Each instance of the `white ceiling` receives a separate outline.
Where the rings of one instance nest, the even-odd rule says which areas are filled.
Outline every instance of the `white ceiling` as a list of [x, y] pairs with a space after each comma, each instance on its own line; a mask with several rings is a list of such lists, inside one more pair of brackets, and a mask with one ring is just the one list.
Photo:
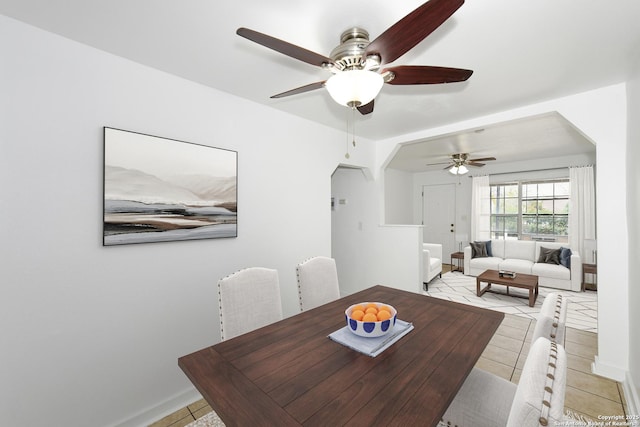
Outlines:
[[[496, 157], [495, 161], [480, 162], [493, 165], [538, 159], [566, 157], [595, 152], [595, 145], [585, 138], [571, 123], [558, 113], [548, 113], [467, 130], [403, 144], [387, 166], [391, 168], [413, 172], [421, 172], [443, 170], [450, 162], [452, 153], [469, 153], [469, 159], [491, 157]], [[469, 167], [473, 171], [477, 168]]]
[[[324, 89], [276, 100], [269, 99], [271, 95], [310, 83], [325, 80], [328, 72], [285, 56], [237, 36], [235, 32], [238, 27], [248, 27], [327, 56], [338, 43], [341, 32], [355, 25], [368, 29], [372, 39], [421, 4], [423, 0], [390, 1], [386, 0], [239, 0], [224, 2], [213, 0], [0, 0], [0, 13], [126, 58], [343, 131], [348, 110], [334, 103]], [[468, 0], [446, 23], [392, 65], [432, 65], [471, 69], [475, 72], [467, 82], [444, 85], [400, 86], [386, 85], [376, 100], [375, 112], [367, 116], [358, 116], [356, 131], [359, 136], [375, 140], [384, 139], [625, 81], [640, 50], [640, 1], [636, 0], [482, 0]], [[474, 145], [473, 156], [496, 155], [495, 148]], [[520, 154], [527, 148], [519, 145]], [[540, 156], [529, 152], [528, 157]]]

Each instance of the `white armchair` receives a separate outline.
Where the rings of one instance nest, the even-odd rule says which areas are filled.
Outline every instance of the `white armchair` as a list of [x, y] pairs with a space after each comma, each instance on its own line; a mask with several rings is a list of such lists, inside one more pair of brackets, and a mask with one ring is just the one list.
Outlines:
[[423, 243], [423, 282], [427, 290], [428, 288], [428, 283], [436, 276], [441, 277], [442, 269], [442, 244], [427, 243]]

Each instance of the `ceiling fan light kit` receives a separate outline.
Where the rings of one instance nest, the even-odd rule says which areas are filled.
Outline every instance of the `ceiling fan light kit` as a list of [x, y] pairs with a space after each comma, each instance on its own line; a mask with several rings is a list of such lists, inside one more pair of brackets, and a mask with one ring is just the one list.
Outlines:
[[279, 98], [298, 94], [325, 87], [332, 98], [339, 104], [358, 110], [363, 115], [373, 113], [373, 102], [385, 83], [396, 85], [438, 84], [466, 81], [474, 71], [454, 68], [427, 66], [397, 66], [380, 70], [381, 65], [391, 63], [409, 51], [441, 25], [459, 8], [463, 5], [464, 0], [429, 0], [390, 27], [377, 38], [370, 42], [368, 32], [361, 28], [352, 28], [342, 33], [339, 45], [331, 53], [329, 58], [287, 42], [246, 28], [238, 28], [237, 34], [259, 44], [301, 61], [330, 71], [334, 74], [326, 81], [309, 84], [272, 96], [272, 98]]
[[455, 175], [463, 175], [469, 172], [469, 170], [462, 164], [460, 165], [456, 165], [452, 166], [449, 170], [449, 172]]
[[354, 69], [338, 72], [329, 78], [325, 84], [326, 88], [333, 100], [339, 104], [353, 108], [359, 107], [367, 104], [373, 100], [378, 94], [384, 83], [383, 77], [376, 72], [365, 70]]

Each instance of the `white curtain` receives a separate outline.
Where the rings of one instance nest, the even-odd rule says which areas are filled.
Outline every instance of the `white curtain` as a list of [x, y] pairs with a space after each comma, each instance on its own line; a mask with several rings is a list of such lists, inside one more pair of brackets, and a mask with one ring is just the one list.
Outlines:
[[490, 240], [490, 191], [489, 176], [472, 177], [472, 194], [471, 217], [471, 241], [478, 240]]
[[584, 243], [585, 239], [596, 239], [595, 198], [595, 190], [593, 166], [585, 166], [583, 167], [572, 167], [569, 171], [571, 190], [570, 189], [569, 223], [569, 243], [572, 250], [579, 252], [584, 261], [586, 255]]

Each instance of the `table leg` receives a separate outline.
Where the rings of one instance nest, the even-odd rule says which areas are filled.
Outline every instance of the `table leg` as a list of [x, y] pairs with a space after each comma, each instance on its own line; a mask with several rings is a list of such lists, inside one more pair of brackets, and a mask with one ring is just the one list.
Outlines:
[[477, 296], [479, 297], [481, 296], [490, 289], [491, 285], [491, 283], [489, 282], [487, 282], [487, 286], [481, 289], [481, 280], [478, 278], [476, 278], [477, 286], [476, 285]]
[[529, 305], [530, 307], [534, 307], [538, 294], [538, 287], [537, 283], [534, 287], [529, 289]]

